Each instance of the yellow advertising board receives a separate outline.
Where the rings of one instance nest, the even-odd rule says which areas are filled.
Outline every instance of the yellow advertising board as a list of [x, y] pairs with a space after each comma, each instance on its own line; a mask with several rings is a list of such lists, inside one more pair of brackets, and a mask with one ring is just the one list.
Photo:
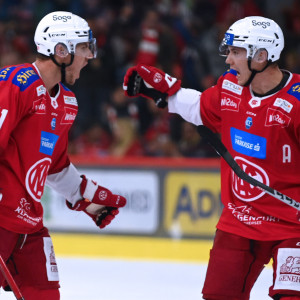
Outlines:
[[213, 237], [215, 232], [215, 227], [220, 215], [222, 208], [220, 197], [220, 176], [219, 172], [178, 172], [170, 172], [166, 175], [164, 185], [164, 215], [163, 219], [164, 225], [164, 230], [170, 235], [174, 237], [192, 236], [207, 237]]

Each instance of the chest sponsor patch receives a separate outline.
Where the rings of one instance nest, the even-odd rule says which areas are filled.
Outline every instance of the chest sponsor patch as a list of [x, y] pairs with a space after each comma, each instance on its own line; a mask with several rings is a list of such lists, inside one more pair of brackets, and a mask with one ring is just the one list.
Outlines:
[[42, 85], [40, 85], [40, 86], [36, 88], [37, 94], [37, 96], [46, 95], [46, 88]]
[[266, 158], [266, 146], [267, 142], [266, 138], [249, 133], [235, 128], [231, 128], [230, 130], [232, 146], [234, 150], [245, 155], [257, 158], [264, 159]]
[[[244, 201], [249, 202], [256, 200], [265, 194], [265, 191], [261, 190], [260, 188], [256, 187], [245, 181], [239, 177], [232, 170], [232, 190], [235, 196], [240, 199]], [[267, 174], [264, 169], [257, 165], [241, 157], [234, 157], [235, 160], [245, 173], [264, 184], [269, 186], [269, 178]]]
[[289, 94], [295, 97], [300, 101], [300, 83], [295, 83], [295, 84], [291, 86], [291, 88], [286, 92]]
[[282, 127], [283, 128], [288, 126], [291, 120], [291, 119], [289, 116], [278, 110], [270, 108], [268, 108], [267, 113], [265, 124], [265, 126], [273, 126], [278, 125]]
[[64, 97], [64, 103], [70, 105], [78, 106], [77, 99], [75, 97], [65, 96]]
[[288, 113], [290, 113], [293, 107], [293, 105], [291, 103], [284, 99], [278, 98], [277, 98], [274, 103], [273, 105], [276, 107], [279, 107]]
[[230, 81], [226, 79], [225, 79], [222, 84], [222, 88], [232, 92], [236, 94], [241, 95], [243, 90], [243, 87]]
[[42, 131], [41, 134], [41, 140], [39, 152], [40, 150], [40, 152], [50, 156], [52, 155], [57, 141], [59, 137], [60, 136], [48, 132]]
[[62, 124], [72, 124], [74, 121], [76, 117], [77, 113], [77, 109], [73, 109], [68, 107], [66, 107], [64, 108], [65, 112], [62, 118], [61, 123]]
[[223, 92], [221, 98], [221, 110], [239, 111], [239, 107], [241, 100], [241, 99], [228, 94]]
[[33, 101], [33, 105], [31, 111], [31, 113], [42, 114], [46, 114], [46, 98], [42, 97], [42, 98]]

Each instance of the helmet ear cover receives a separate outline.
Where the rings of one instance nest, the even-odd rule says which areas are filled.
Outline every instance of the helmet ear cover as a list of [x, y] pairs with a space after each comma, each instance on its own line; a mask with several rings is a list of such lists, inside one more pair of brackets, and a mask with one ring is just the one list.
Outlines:
[[55, 55], [59, 56], [59, 57], [63, 58], [68, 57], [66, 56], [70, 53], [69, 52], [65, 44], [61, 43], [59, 43], [55, 46], [54, 51]]

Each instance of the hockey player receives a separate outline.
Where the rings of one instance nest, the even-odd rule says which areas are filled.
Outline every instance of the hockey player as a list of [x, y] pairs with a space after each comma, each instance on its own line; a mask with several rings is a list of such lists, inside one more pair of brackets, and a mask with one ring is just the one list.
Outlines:
[[[118, 213], [118, 208], [126, 205], [126, 199], [97, 184], [79, 173], [70, 161], [67, 153], [68, 133], [77, 113], [77, 102], [75, 96], [63, 83], [73, 84], [79, 77], [81, 69], [87, 65], [88, 61], [96, 56], [96, 42], [86, 21], [80, 17], [71, 13], [59, 11], [50, 13], [41, 20], [36, 29], [34, 40], [37, 46], [37, 60], [32, 64], [28, 63], [6, 67], [0, 70], [0, 241], [0, 254], [7, 263], [14, 278], [26, 300], [59, 300], [59, 279], [52, 242], [47, 229], [43, 224], [43, 211], [41, 200], [45, 183], [64, 196], [70, 209], [83, 211], [93, 219], [100, 228], [107, 226]], [[4, 279], [0, 276], [1, 286], [5, 284]]]
[[[244, 171], [265, 184], [271, 186], [294, 199], [300, 201], [300, 181], [299, 177], [300, 161], [300, 76], [278, 68], [278, 60], [284, 47], [284, 39], [281, 29], [273, 20], [257, 16], [244, 18], [236, 22], [228, 29], [220, 46], [220, 53], [226, 56], [226, 62], [231, 69], [219, 78], [217, 84], [202, 92], [181, 87], [180, 81], [151, 66], [140, 65], [132, 67], [127, 71], [124, 81], [124, 88], [128, 96], [135, 96], [139, 95], [154, 99], [159, 107], [164, 107], [167, 103], [169, 112], [179, 114], [186, 120], [196, 125], [204, 125], [221, 134], [223, 143]], [[300, 223], [297, 210], [275, 199], [259, 189], [238, 178], [223, 159], [221, 165], [221, 196], [224, 208], [219, 220], [203, 289], [203, 299], [242, 300], [249, 299], [251, 289], [265, 265], [273, 258], [273, 283], [269, 290], [269, 294], [273, 299], [288, 300], [300, 300]]]

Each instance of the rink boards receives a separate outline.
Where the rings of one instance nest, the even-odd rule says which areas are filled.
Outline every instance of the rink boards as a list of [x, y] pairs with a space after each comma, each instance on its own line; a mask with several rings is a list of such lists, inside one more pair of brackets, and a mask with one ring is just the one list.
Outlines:
[[98, 257], [104, 258], [144, 260], [154, 260], [156, 261], [163, 260], [191, 262], [208, 262], [209, 252], [212, 245], [212, 240], [207, 240], [187, 239], [179, 240], [167, 238], [139, 237], [99, 235], [95, 234], [68, 234], [54, 233], [51, 234], [54, 246], [55, 252], [57, 256], [69, 256], [80, 257], [80, 256], [93, 258]]

